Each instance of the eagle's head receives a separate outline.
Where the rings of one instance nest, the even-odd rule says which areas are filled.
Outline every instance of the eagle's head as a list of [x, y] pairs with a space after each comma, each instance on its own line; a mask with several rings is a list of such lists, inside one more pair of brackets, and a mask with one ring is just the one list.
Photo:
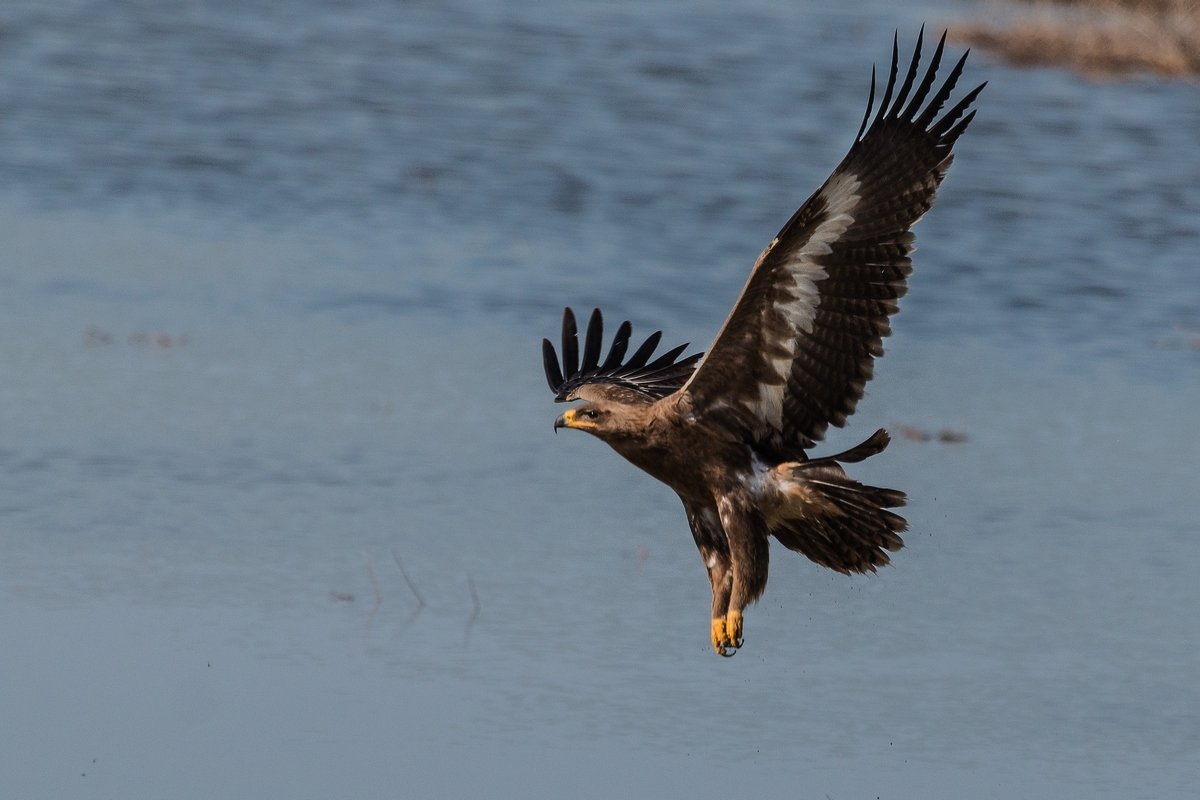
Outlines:
[[640, 392], [615, 384], [598, 383], [579, 386], [571, 392], [566, 401], [582, 401], [580, 404], [567, 410], [554, 421], [554, 428], [572, 428], [588, 432], [605, 441], [610, 441], [639, 434], [644, 428], [646, 414], [654, 401]]
[[543, 339], [543, 357], [546, 379], [558, 402], [582, 402], [555, 419], [554, 430], [563, 427], [584, 430], [622, 450], [621, 443], [642, 437], [655, 402], [677, 391], [691, 376], [702, 353], [680, 358], [688, 344], [679, 345], [651, 360], [661, 338], [661, 332], [652, 333], [633, 354], [626, 358], [633, 326], [626, 320], [619, 327], [608, 354], [601, 363], [603, 327], [601, 312], [595, 308], [589, 319], [581, 358], [576, 317], [568, 307], [563, 314], [561, 365], [553, 344]]
[[554, 345], [547, 339], [543, 339], [543, 361], [548, 384], [557, 402], [583, 402], [556, 419], [554, 428], [566, 427], [584, 430], [610, 443], [638, 430], [645, 424], [647, 409], [656, 401], [677, 391], [691, 376], [702, 353], [679, 358], [689, 345], [679, 345], [651, 360], [661, 338], [661, 331], [651, 334], [633, 354], [626, 358], [632, 332], [631, 322], [625, 321], [619, 326], [608, 354], [601, 363], [603, 324], [599, 308], [593, 311], [588, 321], [584, 345], [581, 355], [576, 319], [572, 309], [566, 308], [563, 315], [561, 365]]

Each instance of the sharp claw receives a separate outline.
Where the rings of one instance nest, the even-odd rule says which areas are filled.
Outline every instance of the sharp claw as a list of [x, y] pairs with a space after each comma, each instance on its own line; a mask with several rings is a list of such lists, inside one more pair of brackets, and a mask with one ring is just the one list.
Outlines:
[[729, 655], [724, 647], [730, 642], [726, 632], [724, 617], [714, 617], [711, 622], [711, 641], [715, 651], [718, 655], [725, 656]]
[[743, 644], [743, 621], [741, 612], [734, 610], [730, 610], [726, 615], [724, 627], [726, 632], [727, 640], [725, 643], [735, 648], [740, 648]]
[[731, 636], [728, 626], [728, 617], [721, 617], [712, 619], [712, 630], [711, 634], [714, 651], [722, 657], [731, 657], [736, 654], [737, 648], [741, 646], [740, 637], [736, 640]]

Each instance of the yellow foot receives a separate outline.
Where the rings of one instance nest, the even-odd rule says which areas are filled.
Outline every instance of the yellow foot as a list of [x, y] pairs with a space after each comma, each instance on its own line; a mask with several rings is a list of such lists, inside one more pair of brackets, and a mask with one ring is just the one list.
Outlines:
[[726, 650], [732, 644], [726, 632], [726, 625], [725, 618], [721, 617], [712, 619], [712, 625], [711, 638], [714, 649], [717, 654], [725, 657], [732, 656], [736, 651]]
[[725, 631], [728, 638], [730, 646], [734, 648], [741, 648], [743, 644], [743, 621], [742, 612], [735, 610], [728, 610], [725, 622]]
[[712, 623], [712, 642], [715, 652], [719, 655], [727, 657], [734, 655], [742, 645], [742, 616], [740, 612], [732, 611], [722, 618], [713, 618]]

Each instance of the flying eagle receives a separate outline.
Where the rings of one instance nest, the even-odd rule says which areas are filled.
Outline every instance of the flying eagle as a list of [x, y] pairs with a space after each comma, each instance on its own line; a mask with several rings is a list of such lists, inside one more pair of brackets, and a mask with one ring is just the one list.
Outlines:
[[605, 441], [624, 458], [678, 492], [712, 588], [711, 643], [718, 655], [732, 655], [743, 644], [743, 610], [763, 593], [768, 575], [768, 538], [844, 574], [874, 571], [902, 546], [906, 520], [888, 509], [903, 506], [907, 497], [900, 491], [864, 485], [850, 478], [842, 467], [883, 452], [890, 438], [882, 428], [856, 447], [835, 455], [812, 458], [805, 452], [823, 437], [828, 425], [843, 426], [864, 392], [911, 270], [912, 227], [928, 209], [953, 158], [952, 147], [976, 114], [968, 110], [986, 83], [976, 87], [942, 115], [968, 55], [961, 56], [940, 88], [931, 93], [944, 48], [944, 32], [922, 78], [917, 83], [923, 28], [906, 74], [897, 91], [898, 45], [894, 36], [890, 75], [875, 117], [875, 70], [865, 115], [850, 150], [826, 182], [796, 212], [758, 258], [739, 297], [708, 353], [682, 357], [686, 343], [654, 357], [662, 332], [655, 332], [626, 359], [632, 332], [629, 321], [621, 324], [602, 362], [602, 316], [597, 308], [588, 321], [581, 357], [575, 316], [569, 307], [563, 317], [561, 366], [553, 344], [543, 339], [544, 369], [557, 402], [581, 401], [557, 418], [553, 426], [583, 430]]

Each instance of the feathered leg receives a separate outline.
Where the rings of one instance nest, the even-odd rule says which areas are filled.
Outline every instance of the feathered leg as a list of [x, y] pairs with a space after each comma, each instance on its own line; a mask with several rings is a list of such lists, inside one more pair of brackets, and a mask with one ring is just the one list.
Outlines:
[[[727, 628], [727, 614], [732, 592], [734, 575], [727, 554], [714, 552], [707, 555], [706, 562], [712, 590], [711, 639], [714, 649], [719, 655], [726, 656], [733, 655], [725, 648], [735, 646]], [[706, 555], [702, 550], [702, 556]]]
[[718, 509], [729, 547], [732, 584], [725, 620], [725, 645], [737, 649], [743, 644], [743, 612], [746, 606], [760, 597], [766, 586], [769, 562], [769, 545], [766, 526], [758, 512], [747, 502], [736, 496], [725, 496], [718, 501]]
[[731, 566], [728, 540], [722, 527], [719, 515], [715, 507], [694, 505], [685, 501], [685, 508], [695, 541], [708, 574], [712, 592], [711, 639], [714, 650], [721, 656], [733, 655], [728, 649], [733, 644], [727, 630], [727, 614], [733, 589], [734, 575]]

